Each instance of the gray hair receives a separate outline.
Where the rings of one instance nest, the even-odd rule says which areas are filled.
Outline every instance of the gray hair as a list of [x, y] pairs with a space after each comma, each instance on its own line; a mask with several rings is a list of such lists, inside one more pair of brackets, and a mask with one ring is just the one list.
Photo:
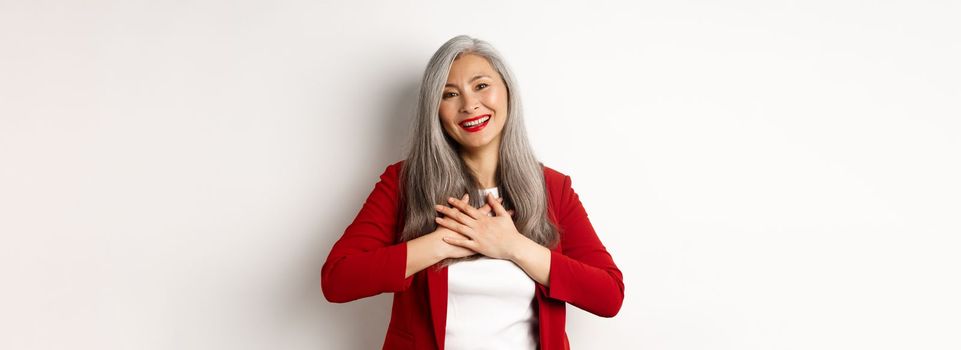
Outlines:
[[[542, 165], [535, 156], [527, 136], [518, 88], [511, 71], [499, 53], [488, 42], [460, 34], [450, 39], [435, 52], [425, 69], [415, 112], [408, 152], [401, 171], [401, 208], [405, 224], [398, 242], [414, 239], [434, 231], [440, 226], [433, 220], [437, 215], [435, 204], [448, 205], [447, 197], [461, 198], [464, 193], [470, 193], [470, 204], [475, 207], [483, 206], [487, 201], [479, 196], [480, 183], [458, 154], [459, 144], [445, 133], [439, 117], [439, 105], [452, 62], [463, 54], [473, 54], [486, 58], [494, 69], [499, 73], [507, 88], [508, 102], [508, 116], [502, 133], [495, 179], [505, 208], [514, 210], [513, 220], [520, 233], [541, 245], [550, 248], [556, 246], [559, 234], [556, 225], [549, 219], [546, 187]], [[461, 260], [471, 260], [479, 258], [478, 254], [472, 257], [442, 260], [437, 266], [439, 268]]]

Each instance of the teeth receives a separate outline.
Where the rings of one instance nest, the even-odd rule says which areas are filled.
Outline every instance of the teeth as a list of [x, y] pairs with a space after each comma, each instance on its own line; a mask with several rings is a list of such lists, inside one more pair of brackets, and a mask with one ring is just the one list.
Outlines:
[[482, 118], [471, 122], [466, 123], [462, 124], [466, 127], [470, 127], [478, 125], [483, 123], [487, 121], [490, 117], [488, 116]]

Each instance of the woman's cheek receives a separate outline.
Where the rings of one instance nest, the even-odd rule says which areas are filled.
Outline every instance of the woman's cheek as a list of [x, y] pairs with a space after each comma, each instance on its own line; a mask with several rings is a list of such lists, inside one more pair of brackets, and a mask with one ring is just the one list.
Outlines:
[[448, 105], [444, 105], [440, 106], [440, 118], [443, 123], [446, 124], [450, 123], [453, 119], [451, 111], [451, 107]]
[[504, 90], [498, 89], [495, 91], [491, 91], [489, 98], [492, 106], [501, 106], [501, 105], [506, 97], [506, 93], [505, 95], [503, 91]]

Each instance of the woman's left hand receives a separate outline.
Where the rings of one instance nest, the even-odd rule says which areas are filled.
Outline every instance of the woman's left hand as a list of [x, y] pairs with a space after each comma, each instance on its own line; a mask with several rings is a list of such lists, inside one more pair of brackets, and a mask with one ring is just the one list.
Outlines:
[[436, 223], [461, 234], [471, 239], [444, 238], [444, 241], [450, 244], [470, 249], [491, 258], [508, 260], [513, 258], [515, 251], [521, 247], [527, 238], [518, 232], [512, 220], [513, 211], [506, 210], [492, 194], [488, 193], [486, 199], [495, 216], [489, 216], [485, 212], [471, 206], [467, 200], [467, 195], [463, 199], [447, 198], [453, 208], [436, 204], [435, 209], [447, 216], [443, 218], [436, 218]]

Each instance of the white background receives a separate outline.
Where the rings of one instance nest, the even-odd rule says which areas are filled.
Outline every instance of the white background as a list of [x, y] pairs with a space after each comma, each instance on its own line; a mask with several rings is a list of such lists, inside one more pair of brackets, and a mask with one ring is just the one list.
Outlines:
[[575, 349], [959, 349], [961, 324], [959, 236], [961, 232], [961, 84], [961, 5], [952, 1], [705, 1], [546, 3], [503, 1], [445, 2], [187, 1], [0, 1], [0, 349], [380, 349], [390, 310], [390, 293], [339, 305], [326, 302], [319, 289], [320, 268], [332, 245], [355, 216], [385, 166], [402, 158], [410, 121], [409, 106], [428, 58], [444, 41], [460, 33], [486, 39], [502, 52], [517, 75], [535, 151], [544, 163], [571, 176], [597, 232], [624, 273], [627, 299], [616, 318], [600, 318], [569, 305], [568, 333]]

